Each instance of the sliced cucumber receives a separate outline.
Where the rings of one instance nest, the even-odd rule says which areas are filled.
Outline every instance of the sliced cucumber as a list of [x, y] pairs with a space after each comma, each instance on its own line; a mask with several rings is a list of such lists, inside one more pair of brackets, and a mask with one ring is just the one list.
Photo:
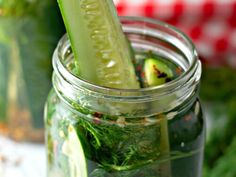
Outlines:
[[113, 1], [111, 0], [58, 0], [58, 1], [66, 27], [71, 43], [79, 73], [78, 73], [80, 77], [93, 83], [104, 86], [115, 88], [139, 88], [131, 58], [128, 45], [125, 37], [122, 31]]
[[75, 129], [72, 125], [69, 125], [68, 130], [68, 135], [67, 139], [64, 143], [62, 147], [62, 151], [68, 158], [70, 170], [70, 176], [68, 177], [86, 177], [88, 176], [87, 172], [87, 168], [85, 156], [82, 145], [81, 144], [79, 140], [79, 138]]
[[[148, 87], [153, 86], [157, 86], [165, 83], [172, 79], [174, 75], [173, 72], [169, 66], [157, 58], [156, 59], [152, 58], [146, 58], [144, 64], [144, 75], [145, 85]], [[169, 156], [170, 150], [169, 138], [168, 131], [168, 121], [167, 116], [163, 115], [159, 117], [160, 119], [160, 154], [164, 156]], [[168, 162], [164, 162], [166, 163], [161, 163], [159, 167], [159, 170], [163, 176], [167, 176], [171, 177], [171, 164]], [[160, 107], [163, 105], [166, 105], [166, 103], [162, 102], [162, 105], [156, 103], [154, 103], [150, 106], [155, 107]], [[167, 100], [163, 100], [168, 102], [169, 98], [165, 99]]]
[[147, 84], [147, 86], [157, 86], [165, 83], [172, 79], [173, 75], [173, 73], [171, 69], [166, 64], [159, 60], [157, 59], [149, 58], [145, 60], [144, 66], [145, 80], [145, 84]]

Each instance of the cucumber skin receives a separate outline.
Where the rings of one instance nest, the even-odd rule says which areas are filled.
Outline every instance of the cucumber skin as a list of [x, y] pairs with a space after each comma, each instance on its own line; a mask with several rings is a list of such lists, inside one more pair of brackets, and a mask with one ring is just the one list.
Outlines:
[[[147, 86], [156, 86], [161, 85], [165, 83], [167, 78], [171, 78], [173, 77], [173, 73], [172, 71], [166, 64], [159, 60], [151, 58], [147, 58], [144, 63], [145, 83], [146, 81]], [[165, 76], [163, 77], [158, 77], [158, 75], [157, 71], [158, 71], [163, 74], [164, 72]]]
[[70, 40], [75, 59], [75, 61], [79, 71], [78, 76], [92, 83], [107, 87], [118, 88], [135, 89], [140, 87], [137, 81], [128, 45], [125, 37], [122, 31], [113, 1], [109, 0], [58, 0], [59, 5]]

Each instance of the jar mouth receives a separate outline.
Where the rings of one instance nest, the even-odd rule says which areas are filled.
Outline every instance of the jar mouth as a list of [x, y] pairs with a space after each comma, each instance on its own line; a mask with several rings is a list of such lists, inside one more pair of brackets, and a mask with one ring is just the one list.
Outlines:
[[[134, 89], [123, 89], [106, 87], [94, 84], [81, 78], [80, 78], [68, 70], [68, 68], [64, 61], [70, 47], [70, 43], [68, 38], [66, 34], [62, 37], [58, 44], [57, 48], [54, 53], [53, 59], [53, 63], [54, 71], [56, 75], [61, 77], [67, 82], [72, 85], [76, 89], [81, 89], [81, 88], [85, 89], [91, 93], [92, 92], [98, 94], [115, 97], [120, 98], [143, 98], [147, 96], [147, 95], [152, 96], [155, 94], [155, 96], [164, 96], [172, 93], [179, 89], [188, 82], [198, 69], [201, 76], [201, 64], [198, 58], [196, 50], [194, 46], [189, 37], [175, 27], [163, 22], [149, 18], [125, 16], [120, 18], [121, 22], [126, 22], [124, 21], [133, 22], [141, 22], [145, 24], [149, 24], [155, 26], [155, 25], [160, 26], [164, 29], [168, 29], [172, 33], [178, 36], [182, 41], [174, 40], [177, 42], [176, 47], [178, 48], [177, 44], [180, 45], [185, 46], [186, 49], [188, 49], [188, 53], [186, 57], [188, 60], [188, 66], [185, 66], [184, 72], [180, 76], [173, 80], [162, 85], [144, 88]], [[150, 35], [148, 31], [150, 27], [144, 25], [141, 29], [145, 35]], [[200, 76], [195, 78], [193, 82], [199, 81]], [[127, 30], [124, 24], [123, 29], [126, 34]], [[109, 95], [105, 94], [109, 93]]]

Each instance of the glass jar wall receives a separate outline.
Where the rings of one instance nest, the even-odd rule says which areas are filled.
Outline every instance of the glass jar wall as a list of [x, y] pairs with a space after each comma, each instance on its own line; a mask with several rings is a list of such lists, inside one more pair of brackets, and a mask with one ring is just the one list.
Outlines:
[[205, 131], [205, 123], [198, 97], [198, 90], [201, 71], [201, 65], [197, 57], [194, 47], [187, 37], [176, 29], [164, 23], [143, 18], [129, 17], [131, 18], [122, 18], [123, 29], [132, 45], [137, 60], [143, 60], [142, 54], [151, 51], [173, 63], [183, 70], [182, 74], [172, 81], [159, 86], [135, 90], [115, 89], [96, 86], [73, 75], [74, 63], [69, 41], [65, 35], [61, 40], [55, 52], [53, 58], [54, 71], [53, 78], [53, 88], [50, 93], [45, 108], [45, 116], [48, 166], [47, 177], [59, 176], [64, 177], [84, 176], [98, 177], [151, 177], [155, 176], [162, 177], [201, 177]]
[[60, 13], [57, 6], [56, 0], [31, 0], [1, 0], [0, 3], [0, 134], [11, 137], [17, 140], [43, 141], [43, 107], [48, 91], [51, 86], [51, 59], [52, 53], [60, 36], [64, 33], [64, 27], [60, 17]]

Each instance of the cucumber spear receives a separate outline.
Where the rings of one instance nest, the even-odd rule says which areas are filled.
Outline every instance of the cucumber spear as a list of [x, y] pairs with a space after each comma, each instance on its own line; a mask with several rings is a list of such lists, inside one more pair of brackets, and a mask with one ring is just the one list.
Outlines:
[[59, 5], [69, 37], [74, 55], [79, 77], [95, 84], [108, 87], [115, 88], [138, 89], [139, 85], [136, 78], [131, 56], [126, 38], [122, 31], [118, 16], [117, 16], [114, 4], [112, 0], [58, 0]]
[[[117, 16], [114, 4], [112, 0], [58, 0], [59, 5], [69, 37], [74, 55], [76, 65], [78, 73], [78, 76], [88, 81], [98, 85], [114, 88], [136, 89], [140, 88], [136, 78], [134, 67], [132, 63], [132, 57], [129, 50], [129, 46], [122, 31], [118, 16]], [[169, 151], [168, 147], [167, 120], [165, 120], [161, 125], [161, 131], [162, 135], [161, 140], [161, 151]], [[154, 78], [154, 82], [150, 86], [154, 84], [161, 84], [158, 79], [156, 83]], [[150, 77], [153, 81], [151, 74]], [[148, 77], [147, 80], [149, 82]]]
[[[173, 77], [174, 75], [172, 71], [169, 67], [169, 66], [164, 63], [157, 58], [146, 58], [144, 64], [144, 77], [145, 75], [144, 81], [144, 85], [148, 87], [153, 86], [157, 86], [165, 83], [170, 81]], [[169, 142], [168, 127], [168, 122], [167, 117], [163, 115], [163, 116], [158, 117], [160, 118], [160, 134], [161, 132], [160, 139], [160, 154], [165, 156], [167, 157], [169, 156], [170, 148]], [[171, 177], [171, 170], [170, 165], [168, 161], [167, 161], [162, 164], [160, 164], [159, 171], [161, 172], [161, 176], [166, 176]], [[159, 106], [154, 104], [150, 106]]]

